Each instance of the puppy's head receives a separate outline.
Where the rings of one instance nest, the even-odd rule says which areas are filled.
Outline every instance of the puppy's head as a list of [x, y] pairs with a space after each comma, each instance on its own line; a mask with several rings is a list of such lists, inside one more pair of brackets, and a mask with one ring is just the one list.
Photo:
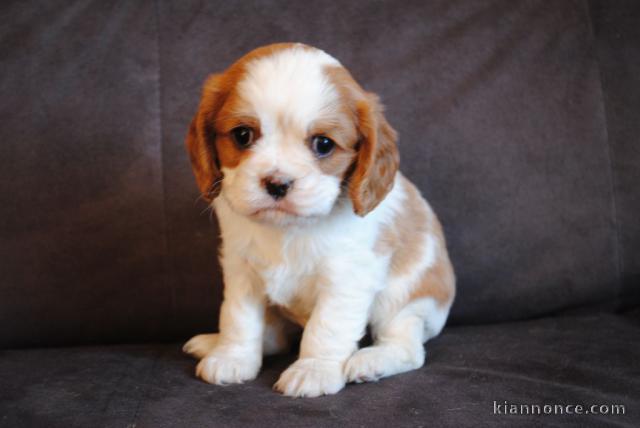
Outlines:
[[192, 121], [186, 142], [196, 179], [204, 198], [210, 201], [219, 196], [224, 198], [235, 212], [259, 221], [284, 225], [328, 215], [339, 200], [350, 200], [356, 214], [363, 216], [376, 207], [392, 187], [399, 160], [396, 145], [396, 134], [384, 117], [377, 96], [363, 90], [337, 60], [320, 50], [300, 44], [277, 44], [256, 49], [243, 57], [223, 73], [210, 76], [204, 84], [199, 109]]

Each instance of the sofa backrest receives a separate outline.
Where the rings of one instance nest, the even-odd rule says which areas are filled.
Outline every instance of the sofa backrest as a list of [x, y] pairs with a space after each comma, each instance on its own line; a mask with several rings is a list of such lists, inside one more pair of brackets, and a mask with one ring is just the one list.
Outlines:
[[183, 143], [204, 79], [257, 46], [279, 41], [299, 41], [322, 48], [338, 58], [366, 88], [379, 94], [386, 105], [387, 118], [399, 132], [403, 172], [420, 187], [442, 220], [458, 278], [458, 295], [450, 322], [475, 323], [529, 318], [577, 308], [613, 309], [640, 302], [637, 285], [640, 269], [638, 208], [640, 83], [638, 5], [577, 1], [432, 2], [350, 1], [281, 2], [277, 1], [210, 2], [149, 0], [119, 4], [23, 1], [0, 5], [5, 22], [0, 29], [0, 196], [0, 347], [177, 339], [215, 328], [222, 289], [216, 252], [218, 230], [198, 194]]

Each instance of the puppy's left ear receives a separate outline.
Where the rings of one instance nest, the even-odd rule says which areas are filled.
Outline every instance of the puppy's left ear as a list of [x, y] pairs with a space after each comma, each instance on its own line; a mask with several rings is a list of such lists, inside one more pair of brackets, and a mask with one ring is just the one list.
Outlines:
[[383, 114], [383, 108], [377, 95], [370, 93], [365, 93], [365, 97], [357, 102], [356, 108], [360, 138], [355, 168], [350, 178], [349, 187], [349, 193], [355, 213], [360, 216], [364, 216], [374, 209], [384, 198], [393, 187], [394, 179], [399, 166], [399, 154], [396, 143], [397, 139], [397, 133], [389, 124]]

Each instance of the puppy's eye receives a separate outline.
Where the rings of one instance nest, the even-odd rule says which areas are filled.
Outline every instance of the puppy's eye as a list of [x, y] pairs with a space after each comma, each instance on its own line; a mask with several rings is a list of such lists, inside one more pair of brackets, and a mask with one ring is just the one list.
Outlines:
[[235, 127], [231, 132], [232, 137], [235, 143], [241, 148], [247, 148], [253, 141], [254, 136], [253, 131], [251, 128], [244, 126]]
[[334, 150], [335, 146], [335, 142], [326, 136], [319, 135], [312, 137], [311, 146], [314, 153], [320, 158], [325, 157], [331, 154]]

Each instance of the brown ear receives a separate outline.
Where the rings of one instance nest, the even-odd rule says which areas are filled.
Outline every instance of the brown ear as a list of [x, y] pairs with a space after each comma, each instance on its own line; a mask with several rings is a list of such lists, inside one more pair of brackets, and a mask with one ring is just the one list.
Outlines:
[[361, 137], [358, 148], [358, 153], [354, 170], [351, 176], [349, 184], [349, 195], [353, 204], [354, 212], [360, 216], [364, 216], [374, 209], [384, 198], [393, 187], [394, 180], [399, 164], [399, 153], [396, 145], [397, 133], [386, 120], [383, 114], [383, 109], [376, 94], [367, 93], [365, 99], [358, 101], [357, 106], [358, 127]]
[[204, 84], [202, 95], [198, 111], [192, 120], [185, 142], [197, 183], [204, 199], [208, 202], [212, 201], [220, 193], [222, 176], [220, 169], [215, 143], [215, 135], [214, 124], [215, 116], [222, 106], [226, 97], [223, 82], [223, 75], [219, 74], [210, 76]]

